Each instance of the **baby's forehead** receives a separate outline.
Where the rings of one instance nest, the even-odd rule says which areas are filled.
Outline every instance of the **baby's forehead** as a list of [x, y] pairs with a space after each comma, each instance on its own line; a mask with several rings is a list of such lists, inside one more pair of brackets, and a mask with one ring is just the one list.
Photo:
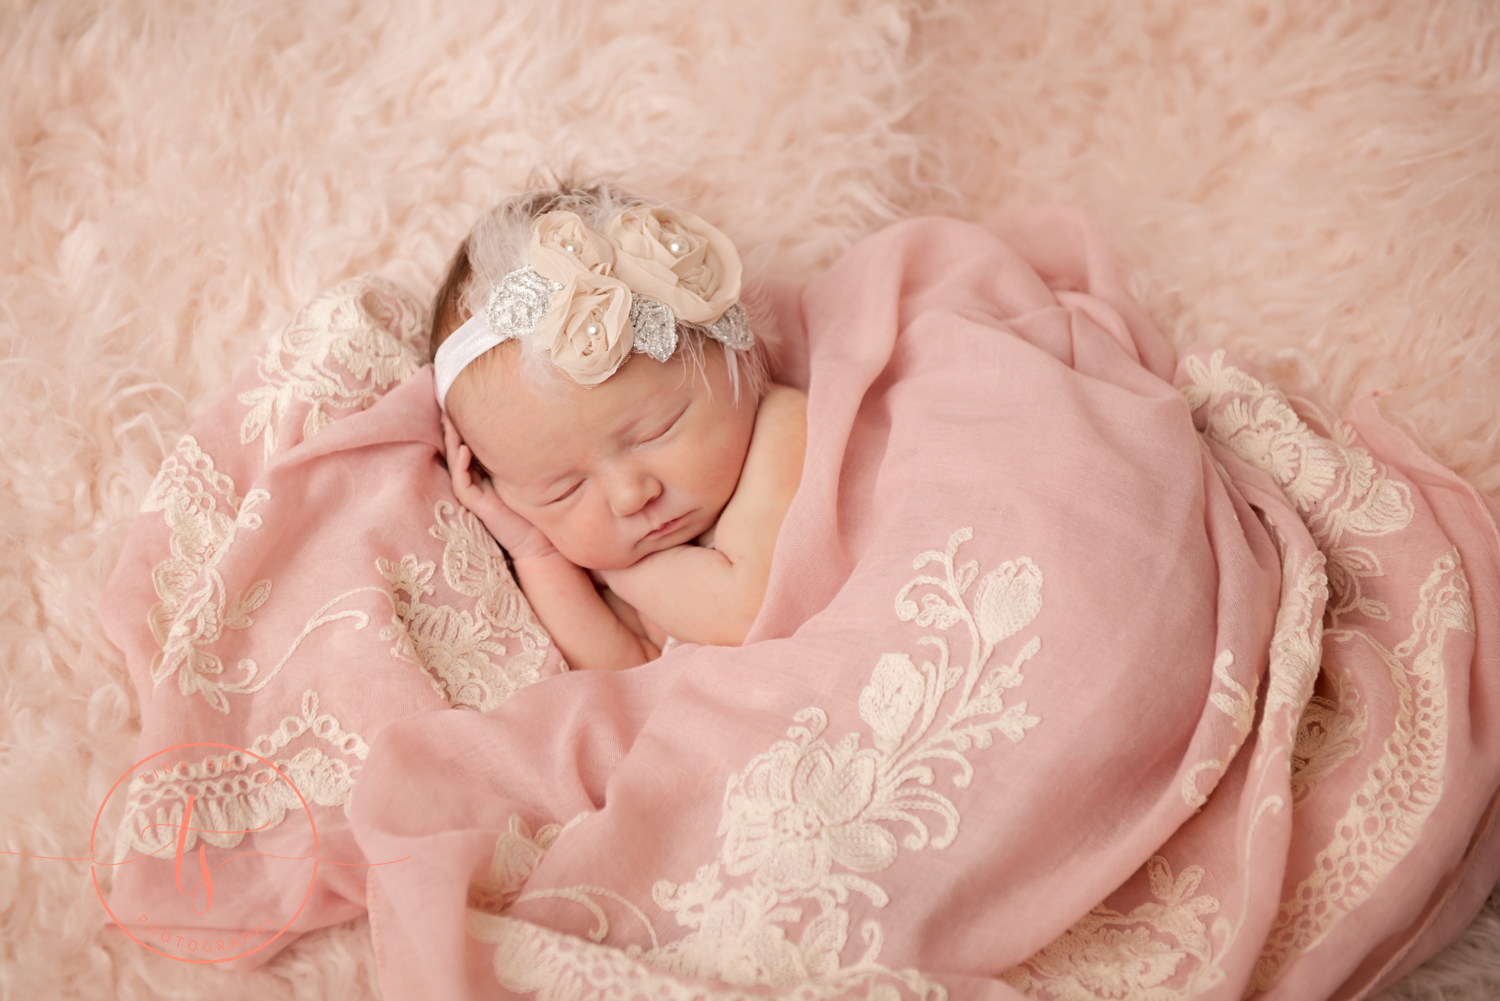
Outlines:
[[642, 357], [633, 359], [614, 376], [595, 386], [580, 386], [565, 378], [534, 377], [518, 352], [507, 352], [476, 367], [461, 389], [464, 417], [460, 429], [467, 438], [477, 439], [481, 453], [487, 445], [494, 450], [533, 456], [551, 451], [566, 452], [571, 443], [624, 437], [694, 397], [702, 388], [676, 356], [665, 363]]

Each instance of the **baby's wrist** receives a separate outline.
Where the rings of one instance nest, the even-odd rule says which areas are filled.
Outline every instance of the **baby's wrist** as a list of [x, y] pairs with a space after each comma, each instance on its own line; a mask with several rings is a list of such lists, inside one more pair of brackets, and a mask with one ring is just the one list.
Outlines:
[[518, 566], [541, 567], [552, 565], [565, 565], [571, 567], [575, 566], [553, 547], [548, 542], [544, 548], [533, 548], [513, 550], [509, 550], [512, 562]]

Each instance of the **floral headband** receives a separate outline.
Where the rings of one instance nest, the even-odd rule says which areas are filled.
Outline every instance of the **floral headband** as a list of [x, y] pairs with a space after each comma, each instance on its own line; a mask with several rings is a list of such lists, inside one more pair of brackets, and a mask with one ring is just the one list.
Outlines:
[[677, 322], [697, 323], [727, 348], [746, 351], [755, 341], [744, 309], [739, 303], [742, 264], [732, 243], [718, 230], [695, 215], [671, 209], [636, 206], [614, 217], [601, 235], [571, 211], [554, 211], [535, 219], [527, 266], [506, 274], [492, 289], [484, 312], [473, 315], [441, 344], [434, 358], [436, 397], [441, 408], [458, 373], [489, 349], [513, 338], [526, 339], [580, 385], [594, 386], [611, 376], [633, 351], [665, 362], [677, 351]]

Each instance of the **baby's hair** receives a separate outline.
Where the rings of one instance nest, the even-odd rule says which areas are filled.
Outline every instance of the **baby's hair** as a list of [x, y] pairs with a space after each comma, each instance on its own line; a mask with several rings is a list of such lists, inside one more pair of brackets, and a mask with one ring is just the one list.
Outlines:
[[[559, 178], [550, 184], [541, 184], [506, 201], [479, 219], [458, 247], [433, 303], [428, 356], [433, 359], [440, 345], [467, 317], [484, 310], [490, 289], [511, 272], [527, 265], [535, 218], [552, 211], [572, 211], [589, 227], [602, 232], [613, 217], [626, 208], [649, 203], [603, 180], [585, 185]], [[760, 331], [750, 349], [737, 351], [712, 340], [723, 352], [736, 401], [743, 387], [758, 399], [768, 384], [767, 350]], [[678, 320], [678, 355], [696, 374], [703, 375], [705, 342], [712, 339], [701, 325]], [[531, 349], [522, 341], [522, 369], [539, 385], [546, 385], [557, 376], [543, 353]], [[504, 344], [480, 357], [469, 367], [481, 369], [497, 357]]]

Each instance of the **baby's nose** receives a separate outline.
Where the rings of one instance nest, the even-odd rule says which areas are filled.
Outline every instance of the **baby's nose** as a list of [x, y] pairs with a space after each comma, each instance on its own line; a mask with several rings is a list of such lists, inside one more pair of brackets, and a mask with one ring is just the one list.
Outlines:
[[621, 472], [612, 478], [609, 497], [612, 513], [617, 517], [627, 517], [640, 511], [662, 493], [661, 483], [645, 472]]

